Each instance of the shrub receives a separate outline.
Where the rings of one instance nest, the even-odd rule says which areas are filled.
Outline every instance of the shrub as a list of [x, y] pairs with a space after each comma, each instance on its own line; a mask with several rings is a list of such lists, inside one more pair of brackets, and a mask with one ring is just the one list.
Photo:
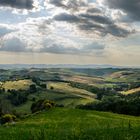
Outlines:
[[64, 107], [64, 105], [62, 104], [57, 104], [54, 106], [59, 107]]
[[3, 112], [1, 106], [0, 109], [0, 118], [3, 114]]
[[2, 116], [1, 119], [1, 123], [3, 124], [12, 122], [16, 120], [16, 116], [14, 115], [8, 114], [6, 114]]
[[40, 88], [41, 87], [45, 89], [47, 88], [47, 85], [45, 84], [40, 84]]
[[35, 102], [36, 100], [35, 96], [34, 98], [33, 96], [32, 101]]
[[48, 110], [56, 105], [55, 104], [55, 103], [51, 101], [44, 99], [42, 100], [40, 100], [32, 104], [31, 109], [32, 113], [38, 112], [39, 111]]
[[52, 86], [49, 88], [52, 90], [55, 88]]
[[30, 85], [29, 91], [31, 92], [29, 93], [34, 93], [38, 90], [37, 89], [35, 84], [31, 84], [33, 85]]

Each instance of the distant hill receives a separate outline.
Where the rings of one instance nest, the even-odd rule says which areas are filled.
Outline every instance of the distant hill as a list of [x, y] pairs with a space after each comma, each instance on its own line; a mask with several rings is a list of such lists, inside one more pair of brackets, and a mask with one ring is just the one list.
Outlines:
[[126, 67], [111, 65], [105, 64], [101, 65], [91, 64], [84, 65], [68, 64], [0, 64], [0, 69], [9, 69], [20, 68], [18, 69], [25, 68], [124, 68]]

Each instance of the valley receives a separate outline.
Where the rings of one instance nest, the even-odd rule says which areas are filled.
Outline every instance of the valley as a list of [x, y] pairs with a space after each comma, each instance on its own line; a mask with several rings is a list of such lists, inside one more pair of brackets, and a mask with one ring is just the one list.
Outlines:
[[[8, 114], [16, 116], [16, 120], [8, 121], [0, 127], [0, 139], [9, 140], [16, 140], [21, 134], [21, 140], [28, 139], [38, 140], [41, 139], [69, 139], [85, 139], [110, 140], [114, 139], [125, 140], [133, 140], [140, 137], [138, 132], [140, 129], [140, 118], [131, 116], [139, 116], [140, 100], [140, 69], [116, 68], [97, 68], [93, 69], [65, 68], [22, 68], [18, 69], [0, 69], [0, 107], [1, 123], [4, 116]], [[33, 113], [33, 108], [38, 111], [34, 112]]]

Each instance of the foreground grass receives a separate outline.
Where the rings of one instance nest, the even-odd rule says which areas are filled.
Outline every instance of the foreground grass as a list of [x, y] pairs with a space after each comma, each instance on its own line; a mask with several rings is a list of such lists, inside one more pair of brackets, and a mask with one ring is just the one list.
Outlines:
[[140, 138], [140, 118], [138, 117], [134, 117], [109, 113], [82, 110], [74, 109], [56, 108], [47, 112], [43, 112], [43, 113], [30, 116], [20, 121], [15, 125], [9, 126], [1, 126], [0, 129], [0, 139], [5, 140], [139, 140]]

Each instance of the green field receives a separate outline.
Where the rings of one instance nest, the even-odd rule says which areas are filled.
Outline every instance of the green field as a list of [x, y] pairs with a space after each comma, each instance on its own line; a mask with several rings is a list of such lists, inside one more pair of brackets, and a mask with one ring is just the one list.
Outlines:
[[[41, 91], [34, 94], [29, 95], [28, 100], [25, 104], [15, 107], [13, 108], [17, 111], [22, 114], [29, 113], [30, 113], [30, 108], [32, 103], [33, 103], [32, 99], [33, 97], [37, 99], [36, 100], [42, 99], [46, 99], [50, 100], [55, 101], [56, 104], [60, 105], [64, 105], [65, 107], [69, 107], [73, 108], [77, 106], [78, 105], [83, 104], [83, 105], [97, 100], [95, 99], [96, 95], [92, 93], [82, 89], [74, 88], [68, 85], [68, 83], [60, 82], [49, 82], [47, 83], [48, 87], [48, 90]], [[52, 90], [50, 90], [50, 88], [52, 85], [54, 89]]]
[[15, 124], [6, 125], [4, 126], [0, 126], [0, 139], [3, 140], [139, 140], [140, 138], [140, 117], [134, 117], [123, 115], [119, 115], [111, 113], [107, 113], [103, 112], [81, 110], [75, 109], [55, 108], [45, 112], [43, 112], [39, 114], [33, 115], [19, 121]]
[[76, 88], [74, 88], [70, 86], [69, 85], [68, 83], [60, 82], [49, 82], [48, 85], [49, 90], [51, 86], [52, 87], [55, 88], [52, 90], [58, 91], [65, 92], [63, 93], [68, 93], [72, 95], [74, 95], [78, 97], [89, 99], [95, 98], [96, 96], [96, 95], [92, 93], [82, 89]]
[[34, 83], [30, 80], [18, 80], [16, 81], [7, 81], [2, 84], [2, 87], [6, 89], [7, 90], [9, 89], [12, 90], [10, 89], [21, 90], [19, 89], [24, 90], [29, 89], [29, 86]]

